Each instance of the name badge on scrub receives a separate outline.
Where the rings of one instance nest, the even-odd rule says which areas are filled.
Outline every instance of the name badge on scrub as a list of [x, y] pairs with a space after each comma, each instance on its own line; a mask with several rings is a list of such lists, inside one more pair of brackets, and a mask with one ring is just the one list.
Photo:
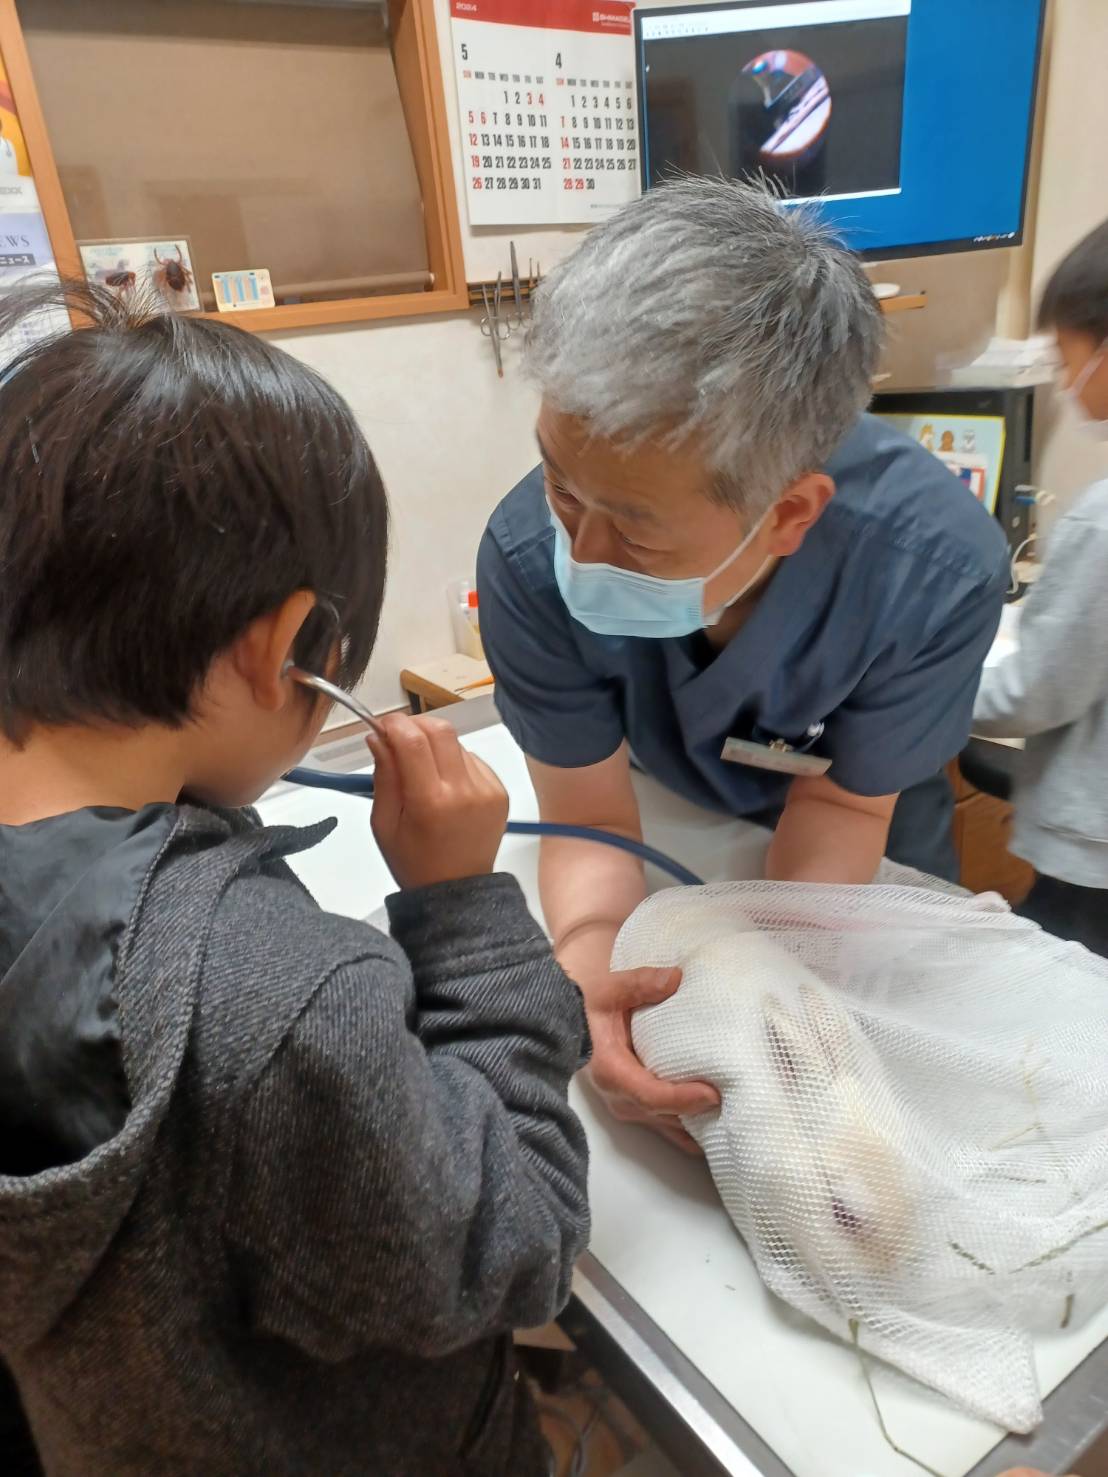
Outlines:
[[824, 730], [824, 723], [816, 723], [808, 729], [804, 744], [796, 746], [779, 737], [765, 742], [730, 737], [725, 740], [721, 753], [722, 760], [795, 777], [817, 777], [826, 774], [831, 768], [831, 759], [804, 752], [818, 740]]

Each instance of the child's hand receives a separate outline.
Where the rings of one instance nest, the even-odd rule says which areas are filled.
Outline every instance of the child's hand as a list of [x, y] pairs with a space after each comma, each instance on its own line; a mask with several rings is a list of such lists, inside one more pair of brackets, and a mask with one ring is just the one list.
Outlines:
[[385, 741], [374, 734], [366, 739], [375, 760], [375, 782], [372, 824], [374, 835], [396, 883], [404, 889], [490, 873], [507, 823], [508, 795], [496, 775], [480, 760], [465, 752], [453, 727], [443, 719], [392, 714], [382, 721]]

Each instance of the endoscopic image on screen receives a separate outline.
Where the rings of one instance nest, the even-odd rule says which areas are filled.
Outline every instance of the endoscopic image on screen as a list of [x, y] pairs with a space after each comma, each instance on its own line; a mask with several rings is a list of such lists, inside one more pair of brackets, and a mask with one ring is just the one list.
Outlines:
[[[673, 36], [651, 41], [646, 50], [645, 94], [651, 119], [650, 184], [678, 171], [745, 177], [759, 172], [773, 179], [790, 197], [870, 193], [899, 189], [908, 15], [813, 25], [780, 24], [707, 35]], [[774, 8], [787, 16], [788, 4]]]

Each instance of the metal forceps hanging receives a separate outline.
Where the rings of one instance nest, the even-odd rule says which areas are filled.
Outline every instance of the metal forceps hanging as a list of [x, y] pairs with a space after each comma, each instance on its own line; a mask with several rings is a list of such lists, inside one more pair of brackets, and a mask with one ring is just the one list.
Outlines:
[[510, 250], [510, 262], [515, 315], [508, 319], [511, 329], [522, 328], [524, 324], [524, 312], [521, 281], [515, 244], [513, 239], [509, 244]]
[[486, 314], [481, 323], [481, 333], [491, 339], [498, 377], [503, 378], [504, 374], [503, 365], [502, 344], [512, 333], [512, 324], [501, 313], [503, 274], [499, 272], [491, 301], [487, 287], [482, 284], [482, 297]]

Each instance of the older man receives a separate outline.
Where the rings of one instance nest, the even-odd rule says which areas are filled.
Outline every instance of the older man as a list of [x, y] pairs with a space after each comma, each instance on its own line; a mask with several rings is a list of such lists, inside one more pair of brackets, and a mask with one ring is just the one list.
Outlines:
[[[598, 230], [545, 284], [537, 301], [529, 360], [543, 397], [537, 432], [542, 463], [510, 493], [490, 520], [479, 558], [481, 624], [503, 719], [528, 756], [543, 818], [640, 834], [630, 770], [633, 762], [694, 803], [775, 826], [766, 871], [774, 879], [868, 883], [885, 853], [937, 873], [951, 873], [950, 794], [940, 770], [966, 740], [981, 664], [997, 627], [1008, 570], [1001, 529], [929, 453], [863, 412], [882, 348], [882, 318], [860, 265], [803, 214], [751, 185], [691, 178], [653, 190]], [[585, 992], [594, 1040], [593, 1078], [619, 1116], [643, 1118], [684, 1144], [674, 1117], [715, 1101], [710, 1087], [658, 1083], [632, 1056], [626, 1011], [667, 981], [609, 975], [613, 937], [645, 891], [635, 859], [579, 841], [546, 842], [540, 867], [543, 904], [560, 959]]]

